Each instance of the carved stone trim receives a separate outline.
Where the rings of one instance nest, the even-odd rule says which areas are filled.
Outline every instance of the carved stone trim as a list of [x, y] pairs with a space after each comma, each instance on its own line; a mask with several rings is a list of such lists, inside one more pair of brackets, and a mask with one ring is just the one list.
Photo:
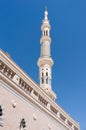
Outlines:
[[33, 88], [26, 83], [25, 81], [20, 78], [19, 84], [20, 88], [21, 88], [25, 91], [30, 94], [32, 92]]
[[60, 117], [64, 122], [66, 119], [66, 117], [60, 113]]
[[41, 103], [47, 107], [48, 102], [40, 95], [39, 95], [38, 99]]
[[57, 115], [58, 111], [57, 109], [56, 111], [56, 107], [55, 109], [51, 104], [50, 109], [53, 113]]
[[0, 71], [4, 74], [9, 78], [13, 79], [13, 78], [15, 74], [16, 73], [12, 71], [14, 70], [12, 70], [5, 64], [0, 60]]

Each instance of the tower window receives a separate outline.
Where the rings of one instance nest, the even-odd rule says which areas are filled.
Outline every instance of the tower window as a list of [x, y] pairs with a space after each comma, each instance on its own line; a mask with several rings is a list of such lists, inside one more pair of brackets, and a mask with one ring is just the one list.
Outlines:
[[21, 129], [19, 130], [24, 130], [26, 127], [26, 122], [24, 118], [22, 118], [20, 124], [19, 128]]
[[42, 85], [44, 82], [44, 73], [42, 71], [42, 75], [41, 79]]
[[42, 78], [44, 75], [42, 71], [42, 73]]
[[46, 76], [48, 76], [48, 72], [46, 72]]
[[46, 79], [46, 84], [48, 84], [48, 76]]
[[42, 76], [41, 81], [42, 79], [42, 85], [44, 82], [44, 78]]
[[46, 36], [48, 36], [48, 30], [46, 30]]
[[44, 37], [45, 35], [45, 29], [44, 31]]

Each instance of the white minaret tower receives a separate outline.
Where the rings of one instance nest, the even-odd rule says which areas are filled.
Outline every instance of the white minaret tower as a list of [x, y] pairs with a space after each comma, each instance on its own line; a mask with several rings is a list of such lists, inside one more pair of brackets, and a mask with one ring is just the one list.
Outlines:
[[40, 40], [41, 46], [41, 52], [39, 60], [38, 58], [39, 73], [40, 86], [47, 94], [49, 96], [54, 100], [56, 99], [56, 95], [55, 94], [52, 90], [51, 83], [52, 76], [52, 72], [51, 69], [52, 71], [52, 66], [54, 63], [51, 57], [50, 48], [51, 41], [50, 32], [51, 27], [49, 23], [48, 16], [48, 12], [46, 9], [44, 13], [44, 18], [41, 28], [42, 32], [42, 36]]

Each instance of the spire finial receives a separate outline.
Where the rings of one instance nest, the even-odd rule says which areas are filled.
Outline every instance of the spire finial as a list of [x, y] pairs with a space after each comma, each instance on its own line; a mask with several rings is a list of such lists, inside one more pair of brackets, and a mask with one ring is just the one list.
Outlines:
[[47, 7], [45, 7], [45, 13], [44, 11], [45, 19], [48, 19], [48, 14]]
[[45, 8], [45, 11], [47, 11], [47, 5]]

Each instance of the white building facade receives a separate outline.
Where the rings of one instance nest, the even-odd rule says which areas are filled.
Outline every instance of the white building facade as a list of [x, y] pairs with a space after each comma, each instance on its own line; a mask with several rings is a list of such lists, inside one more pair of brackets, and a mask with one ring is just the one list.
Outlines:
[[24, 71], [23, 73], [22, 69], [12, 61], [12, 59], [1, 50], [0, 51], [0, 130], [79, 130], [80, 128], [79, 124], [72, 119], [55, 101], [57, 95], [53, 92], [51, 84], [52, 76], [52, 69], [53, 61], [51, 57], [50, 48], [51, 41], [50, 34], [50, 26], [48, 18], [48, 13], [46, 9], [44, 19], [41, 27], [42, 31], [42, 36], [40, 41], [41, 45], [41, 52], [39, 60], [38, 58], [39, 74], [40, 83], [39, 87]]

